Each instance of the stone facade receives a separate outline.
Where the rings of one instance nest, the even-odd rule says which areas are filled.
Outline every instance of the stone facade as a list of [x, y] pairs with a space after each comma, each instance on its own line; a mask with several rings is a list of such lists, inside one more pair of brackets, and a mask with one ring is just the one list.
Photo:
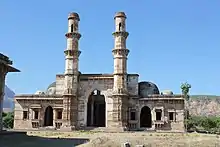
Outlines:
[[129, 51], [126, 47], [126, 40], [129, 34], [126, 30], [126, 16], [124, 12], [117, 12], [114, 18], [115, 22], [115, 31], [113, 34], [115, 42], [114, 47], [112, 51], [114, 60], [114, 70], [113, 74], [84, 74], [78, 71], [79, 61], [79, 57], [81, 53], [79, 50], [79, 40], [81, 36], [79, 32], [79, 23], [80, 19], [78, 13], [71, 13], [68, 17], [68, 31], [65, 35], [67, 39], [67, 49], [64, 51], [65, 55], [65, 73], [56, 75], [56, 81], [49, 85], [46, 91], [39, 91], [31, 95], [15, 95], [15, 110], [14, 129], [41, 129], [49, 126], [55, 129], [67, 130], [82, 129], [88, 129], [101, 128], [107, 130], [123, 131], [126, 130], [153, 130], [176, 131], [184, 132], [184, 127], [183, 123], [184, 115], [184, 98], [180, 95], [175, 95], [171, 92], [165, 92], [160, 94], [158, 87], [154, 84], [150, 82], [139, 82], [139, 74], [127, 74], [127, 58]]
[[3, 105], [4, 95], [5, 79], [8, 72], [18, 72], [20, 71], [15, 68], [10, 65], [12, 65], [12, 61], [11, 60], [10, 61], [8, 57], [0, 53], [0, 130], [1, 132], [3, 127], [2, 123], [2, 119]]

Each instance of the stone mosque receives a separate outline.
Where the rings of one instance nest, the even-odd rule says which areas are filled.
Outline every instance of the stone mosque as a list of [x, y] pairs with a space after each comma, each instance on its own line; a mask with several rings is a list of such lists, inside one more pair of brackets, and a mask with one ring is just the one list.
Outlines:
[[114, 40], [114, 47], [112, 51], [114, 62], [113, 73], [107, 74], [84, 74], [79, 71], [79, 57], [81, 53], [79, 49], [79, 41], [81, 37], [79, 30], [80, 16], [76, 13], [70, 13], [68, 17], [68, 30], [65, 35], [67, 42], [67, 46], [64, 52], [65, 56], [65, 73], [56, 75], [56, 81], [49, 85], [46, 91], [38, 91], [34, 94], [24, 94], [15, 96], [15, 106], [14, 129], [24, 130], [29, 129], [38, 130], [43, 129], [66, 130], [66, 131], [77, 130], [97, 129], [117, 131], [142, 130], [184, 132], [184, 99], [182, 95], [175, 95], [170, 91], [166, 91], [160, 92], [158, 88], [154, 83], [145, 81], [139, 82], [139, 75], [135, 74], [127, 73], [127, 60], [129, 52], [126, 45], [126, 40], [129, 34], [126, 29], [126, 16], [124, 12], [119, 12], [114, 15], [115, 31], [113, 34]]

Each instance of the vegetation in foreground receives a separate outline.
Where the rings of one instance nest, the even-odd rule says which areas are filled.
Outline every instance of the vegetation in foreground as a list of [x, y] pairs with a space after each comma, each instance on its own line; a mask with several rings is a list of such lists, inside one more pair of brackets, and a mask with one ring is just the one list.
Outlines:
[[3, 120], [3, 128], [12, 129], [13, 128], [14, 118], [14, 113], [13, 112], [9, 112], [7, 113], [3, 112], [2, 114]]
[[220, 134], [220, 117], [212, 116], [208, 117], [202, 116], [189, 116], [185, 121], [187, 128], [187, 129], [189, 132], [194, 131], [201, 133], [205, 133]]

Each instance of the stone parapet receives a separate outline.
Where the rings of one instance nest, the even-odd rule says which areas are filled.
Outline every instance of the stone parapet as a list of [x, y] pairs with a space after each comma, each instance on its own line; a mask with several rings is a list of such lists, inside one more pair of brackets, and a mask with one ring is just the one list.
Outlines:
[[62, 95], [43, 95], [29, 94], [24, 94], [20, 95], [16, 95], [14, 98], [17, 100], [20, 100], [18, 99], [22, 100], [26, 99], [35, 100], [41, 100], [39, 99], [44, 100], [51, 99], [49, 100], [54, 99], [59, 100], [63, 100], [63, 99]]
[[[113, 77], [113, 74], [109, 74], [105, 73], [107, 74], [103, 74], [99, 73], [101, 74], [80, 74], [80, 76], [85, 77]], [[58, 74], [55, 76], [59, 77], [63, 77], [66, 75], [62, 74]], [[126, 74], [129, 76], [139, 76], [139, 74]]]
[[139, 100], [170, 100], [168, 99], [175, 100], [184, 100], [184, 99], [183, 95], [148, 95], [148, 96], [144, 98], [140, 98]]

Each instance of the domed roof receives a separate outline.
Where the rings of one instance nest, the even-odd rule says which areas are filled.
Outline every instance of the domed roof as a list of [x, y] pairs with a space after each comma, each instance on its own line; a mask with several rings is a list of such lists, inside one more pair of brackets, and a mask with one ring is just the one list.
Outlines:
[[48, 87], [47, 90], [51, 88], [52, 87], [56, 87], [56, 82], [51, 83]]
[[36, 95], [41, 94], [46, 94], [42, 91], [39, 91], [39, 90], [35, 92]]
[[80, 20], [78, 13], [74, 12], [71, 12], [68, 17], [68, 19], [75, 19]]
[[144, 82], [140, 82], [138, 85], [138, 93], [141, 98], [147, 97], [148, 95], [159, 94], [160, 94], [158, 87], [154, 83], [150, 82], [142, 81]]
[[160, 93], [163, 95], [173, 95], [173, 92], [170, 90], [164, 90]]
[[56, 82], [52, 82], [54, 83], [51, 83], [48, 87], [46, 91], [47, 94], [52, 95], [56, 93]]
[[125, 17], [126, 19], [126, 14], [123, 12], [118, 12], [115, 14], [115, 18], [118, 17]]

